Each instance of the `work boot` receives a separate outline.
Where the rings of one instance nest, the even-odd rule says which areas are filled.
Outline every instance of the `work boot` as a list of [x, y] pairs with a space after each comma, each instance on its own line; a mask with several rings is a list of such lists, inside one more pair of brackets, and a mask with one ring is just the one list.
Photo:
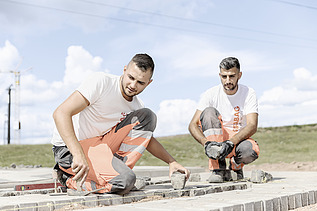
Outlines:
[[237, 180], [239, 180], [244, 179], [243, 168], [244, 164], [243, 163], [239, 164], [236, 163], [234, 159], [234, 158], [233, 156], [230, 160], [230, 162], [229, 169], [234, 171], [237, 175]]
[[234, 171], [237, 175], [237, 180], [241, 180], [244, 179], [243, 169], [239, 169], [239, 170]]
[[225, 170], [219, 169], [215, 169], [217, 170], [212, 170], [211, 173], [210, 177], [208, 178], [208, 182], [211, 183], [222, 183], [224, 182], [224, 178]]

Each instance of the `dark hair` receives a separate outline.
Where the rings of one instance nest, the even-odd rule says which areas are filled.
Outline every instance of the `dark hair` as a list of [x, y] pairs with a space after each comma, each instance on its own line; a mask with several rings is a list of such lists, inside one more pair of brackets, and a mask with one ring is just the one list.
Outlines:
[[228, 70], [234, 67], [236, 67], [239, 71], [240, 69], [240, 64], [238, 59], [234, 57], [228, 57], [224, 59], [223, 59], [220, 64], [219, 66], [221, 70], [222, 69]]
[[139, 69], [143, 71], [144, 72], [148, 70], [149, 68], [153, 74], [154, 70], [154, 65], [155, 67], [153, 60], [149, 55], [145, 54], [136, 54], [132, 59], [131, 61], [135, 63]]

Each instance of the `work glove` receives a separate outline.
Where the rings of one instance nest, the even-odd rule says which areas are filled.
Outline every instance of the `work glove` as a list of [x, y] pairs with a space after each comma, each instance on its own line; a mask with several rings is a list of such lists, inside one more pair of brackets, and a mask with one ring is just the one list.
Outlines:
[[230, 140], [227, 140], [223, 142], [220, 142], [221, 146], [221, 149], [219, 153], [219, 157], [218, 160], [222, 160], [226, 158], [232, 151], [234, 147], [233, 141], [232, 143]]
[[221, 143], [213, 141], [207, 141], [204, 146], [205, 150], [205, 154], [210, 158], [216, 160], [220, 159], [219, 158], [222, 145]]

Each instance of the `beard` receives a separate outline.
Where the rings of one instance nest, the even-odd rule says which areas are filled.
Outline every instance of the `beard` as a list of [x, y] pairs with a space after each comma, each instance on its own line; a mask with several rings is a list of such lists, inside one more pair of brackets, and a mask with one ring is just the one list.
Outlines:
[[238, 84], [228, 83], [227, 84], [223, 84], [225, 85], [223, 86], [225, 90], [230, 91], [232, 91], [236, 89], [237, 85]]

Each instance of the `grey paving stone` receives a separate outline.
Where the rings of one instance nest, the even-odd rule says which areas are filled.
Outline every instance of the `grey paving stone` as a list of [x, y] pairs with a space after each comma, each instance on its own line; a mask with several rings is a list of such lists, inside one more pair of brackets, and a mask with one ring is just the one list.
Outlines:
[[301, 194], [301, 198], [302, 204], [303, 207], [308, 205], [309, 204], [308, 200], [309, 202], [308, 195], [309, 197], [308, 192], [305, 192]]
[[244, 211], [254, 211], [254, 203], [252, 202], [248, 203], [245, 203], [244, 206]]
[[109, 206], [112, 205], [112, 194], [101, 194], [103, 195], [98, 195], [98, 199], [99, 205], [105, 206]]
[[206, 193], [206, 192], [204, 188], [199, 188], [197, 189], [191, 189], [190, 192], [189, 196], [191, 197], [195, 196], [199, 196], [207, 194]]
[[281, 198], [273, 198], [273, 211], [280, 211], [281, 204], [280, 199]]
[[15, 210], [18, 210], [18, 205], [3, 205], [5, 206], [0, 205], [0, 210], [13, 210], [11, 211]]
[[302, 203], [302, 194], [301, 193], [297, 193], [296, 195], [295, 193], [295, 208], [299, 208], [303, 206]]
[[76, 203], [82, 205], [84, 205], [85, 201], [85, 198], [83, 197], [79, 198], [77, 198], [71, 199], [71, 203]]
[[175, 190], [179, 190], [184, 189], [186, 181], [186, 177], [185, 174], [183, 174], [179, 172], [174, 172], [171, 176], [171, 182], [172, 186]]
[[22, 203], [17, 206], [19, 206], [19, 210], [22, 211], [37, 211], [38, 205], [37, 203], [31, 202], [29, 203]]
[[225, 207], [223, 207], [222, 211], [244, 211], [244, 208], [242, 204], [238, 205], [234, 205]]
[[71, 200], [58, 200], [54, 201], [54, 207], [55, 209], [59, 209], [69, 205], [71, 204]]
[[280, 211], [288, 211], [289, 209], [288, 203], [289, 204], [288, 196], [283, 196], [281, 197], [280, 198]]
[[43, 202], [39, 202], [37, 203], [38, 211], [50, 211], [54, 210], [54, 203], [51, 201], [47, 201]]
[[201, 181], [201, 177], [199, 173], [195, 173], [191, 174], [189, 178], [189, 182], [200, 182]]
[[216, 191], [214, 187], [207, 187], [205, 190], [206, 194], [209, 194], [217, 192]]
[[264, 211], [264, 209], [263, 202], [261, 201], [255, 201], [254, 204], [254, 211]]
[[123, 204], [123, 196], [116, 194], [107, 194], [108, 196], [110, 195], [111, 197], [111, 205], [118, 205]]
[[308, 194], [308, 201], [309, 205], [315, 204], [316, 203], [316, 199], [315, 196], [314, 191], [309, 191]]
[[273, 199], [268, 199], [270, 200], [265, 200], [264, 203], [264, 210], [267, 211], [273, 211]]
[[291, 194], [293, 195], [289, 195], [288, 198], [288, 209], [291, 209], [289, 210], [295, 209], [295, 194]]
[[140, 191], [132, 191], [134, 192], [129, 192], [129, 193], [124, 195], [123, 198], [123, 203], [130, 203], [139, 201], [147, 197], [145, 193], [146, 192]]
[[84, 205], [89, 207], [93, 207], [98, 206], [98, 196], [96, 195], [92, 195], [90, 196], [85, 196], [84, 199]]
[[229, 191], [234, 190], [234, 186], [232, 185], [225, 185], [221, 187], [223, 191]]

